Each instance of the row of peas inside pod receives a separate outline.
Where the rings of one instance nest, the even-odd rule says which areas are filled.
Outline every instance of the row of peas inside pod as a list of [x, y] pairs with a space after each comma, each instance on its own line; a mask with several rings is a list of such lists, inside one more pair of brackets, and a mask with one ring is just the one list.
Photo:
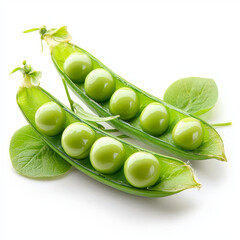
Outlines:
[[66, 119], [64, 110], [55, 102], [47, 102], [38, 108], [35, 115], [35, 122], [36, 126], [41, 133], [50, 136], [54, 136], [62, 133], [61, 140], [61, 145], [67, 155], [75, 159], [84, 159], [89, 157], [91, 163], [94, 169], [103, 174], [114, 174], [123, 167], [126, 180], [133, 186], [139, 188], [146, 188], [154, 185], [158, 180], [160, 176], [160, 164], [157, 158], [152, 154], [145, 152], [137, 152], [132, 154], [126, 158], [125, 151], [123, 144], [114, 138], [108, 137], [103, 137], [96, 139], [96, 135], [93, 129], [89, 126], [83, 123], [77, 122], [71, 124], [66, 127]]
[[[73, 53], [68, 57], [64, 63], [64, 70], [70, 79], [77, 84], [84, 83], [84, 88], [87, 95], [94, 100], [98, 102], [103, 102], [110, 99], [109, 108], [112, 115], [120, 115], [120, 118], [125, 121], [132, 119], [138, 115], [140, 110], [140, 104], [138, 96], [136, 92], [130, 88], [126, 87], [122, 87], [116, 88], [114, 79], [108, 71], [102, 68], [94, 68], [92, 61], [86, 54], [80, 53]], [[199, 147], [203, 140], [203, 129], [200, 121], [194, 118], [188, 117], [177, 122], [172, 131], [172, 137], [175, 144], [185, 150], [193, 150]], [[143, 109], [140, 115], [140, 126], [144, 132], [156, 137], [163, 135], [169, 126], [170, 118], [169, 114], [165, 106], [157, 102], [151, 102]]]

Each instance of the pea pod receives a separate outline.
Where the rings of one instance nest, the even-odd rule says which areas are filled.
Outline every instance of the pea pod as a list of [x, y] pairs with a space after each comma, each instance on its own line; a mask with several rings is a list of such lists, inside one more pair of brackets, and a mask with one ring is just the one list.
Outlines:
[[[129, 120], [117, 119], [113, 120], [110, 124], [120, 131], [129, 136], [140, 140], [151, 145], [162, 148], [164, 150], [172, 153], [177, 156], [182, 157], [187, 159], [198, 160], [213, 158], [223, 161], [227, 161], [225, 155], [223, 142], [220, 136], [213, 127], [201, 119], [195, 116], [181, 110], [147, 93], [128, 82], [113, 72], [97, 59], [85, 50], [73, 44], [69, 43], [70, 37], [65, 27], [48, 31], [47, 32], [46, 27], [42, 27], [39, 31], [42, 39], [46, 40], [50, 48], [52, 60], [59, 74], [64, 78], [71, 89], [91, 110], [101, 116], [107, 117], [112, 115], [110, 109], [110, 101], [98, 102], [89, 97], [86, 93], [82, 79], [80, 82], [72, 81], [64, 70], [64, 63], [72, 53], [79, 53], [87, 55], [92, 60], [93, 69], [101, 68], [106, 70], [111, 74], [115, 81], [116, 86], [116, 90], [120, 88], [127, 87], [133, 90], [137, 94], [140, 104], [139, 110], [135, 117]], [[195, 149], [191, 150], [186, 150], [176, 145], [172, 136], [172, 132], [176, 124], [182, 119], [190, 117], [199, 120], [203, 129], [203, 139], [201, 145]], [[140, 125], [140, 114], [146, 106], [154, 102], [162, 104], [168, 111], [170, 118], [169, 126], [165, 132], [160, 136], [155, 136], [143, 131]], [[56, 37], [60, 31], [61, 40]]]
[[[101, 130], [93, 124], [81, 119], [74, 113], [49, 93], [37, 85], [33, 86], [30, 80], [31, 76], [26, 72], [24, 72], [24, 80], [23, 84], [19, 89], [17, 95], [17, 102], [23, 114], [28, 122], [44, 141], [58, 154], [77, 169], [94, 179], [107, 185], [117, 189], [131, 194], [148, 197], [161, 197], [171, 195], [190, 188], [199, 187], [201, 186], [196, 180], [193, 172], [190, 166], [179, 160], [150, 152], [128, 143]], [[87, 125], [95, 132], [96, 140], [107, 136], [113, 138], [122, 143], [125, 150], [126, 158], [134, 153], [142, 151], [150, 153], [156, 157], [160, 164], [160, 176], [155, 185], [142, 189], [131, 186], [126, 179], [124, 174], [123, 167], [118, 171], [113, 174], [103, 174], [94, 169], [90, 162], [89, 157], [85, 157], [84, 159], [78, 160], [67, 155], [63, 149], [61, 143], [61, 133], [54, 136], [49, 136], [42, 133], [37, 126], [35, 121], [36, 113], [45, 104], [51, 102], [56, 103], [65, 113], [65, 128], [71, 124], [77, 122], [81, 122]], [[26, 70], [22, 69], [20, 70], [24, 71]]]

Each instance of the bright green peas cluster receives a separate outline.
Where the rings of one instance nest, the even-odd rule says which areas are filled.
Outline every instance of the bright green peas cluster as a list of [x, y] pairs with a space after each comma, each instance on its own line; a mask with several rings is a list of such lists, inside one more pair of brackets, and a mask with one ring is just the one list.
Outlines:
[[102, 173], [109, 174], [115, 173], [117, 171], [121, 168], [124, 162], [125, 152], [125, 151], [124, 147], [122, 143], [110, 137], [103, 137], [99, 139], [98, 139], [93, 145], [90, 152], [90, 160], [93, 167], [98, 171]]
[[116, 91], [115, 91], [110, 100], [110, 105], [109, 103], [110, 108], [110, 112], [114, 115], [120, 115], [120, 118], [124, 120], [128, 120], [133, 118], [134, 117], [135, 117], [139, 110], [139, 100], [137, 94], [131, 88], [123, 87], [124, 88], [120, 88]]
[[64, 63], [64, 70], [65, 72], [72, 81], [76, 83], [83, 83], [85, 79], [88, 74], [92, 69], [92, 62], [90, 58], [86, 55], [81, 53], [73, 53], [75, 54], [71, 54]]
[[86, 77], [84, 87], [87, 95], [91, 98], [98, 102], [102, 102], [108, 100], [112, 95], [115, 90], [115, 82], [111, 74], [107, 71], [101, 68], [99, 68], [90, 72]]
[[85, 82], [84, 85], [85, 91], [88, 96], [94, 100], [98, 102], [103, 102], [109, 99], [112, 95], [115, 90], [115, 81], [111, 74], [106, 70], [102, 68], [98, 68], [93, 70], [91, 69], [93, 68], [91, 59], [85, 54], [79, 53], [74, 53], [69, 56], [64, 63], [64, 71], [73, 82], [77, 83], [81, 83]]
[[140, 125], [143, 130], [144, 131], [154, 136], [159, 136], [165, 132], [168, 127], [169, 123], [169, 115], [167, 111], [166, 107], [159, 103], [155, 102], [154, 102], [147, 105], [142, 112], [140, 116]]
[[[102, 137], [95, 141], [96, 137], [95, 131], [87, 125], [79, 122], [75, 122], [66, 127], [61, 136], [61, 145], [66, 154], [75, 159], [83, 159], [89, 156], [92, 166], [99, 172], [106, 174], [112, 174], [118, 171], [123, 165], [125, 163], [124, 168], [124, 173], [127, 180], [132, 186], [139, 188], [145, 188], [154, 185], [159, 178], [160, 172], [160, 164], [156, 157], [150, 153], [140, 152], [135, 153], [128, 157], [127, 161], [125, 161], [125, 148], [121, 142], [111, 137]], [[65, 125], [65, 112], [59, 105], [54, 102], [49, 102], [42, 105], [37, 111], [35, 115], [35, 120], [37, 128], [43, 133], [52, 136], [60, 133], [63, 129]]]
[[124, 173], [127, 180], [132, 186], [139, 188], [144, 188], [149, 187], [155, 184], [159, 178], [160, 176], [160, 164], [157, 158], [153, 155], [149, 153], [143, 152], [139, 152], [132, 154], [126, 161], [124, 165]]
[[[95, 133], [91, 128], [81, 123], [74, 123], [67, 127], [63, 133], [62, 138], [62, 146], [65, 152], [70, 156], [74, 158], [81, 159], [85, 158], [89, 155], [92, 166], [98, 171], [104, 174], [112, 174], [119, 170], [124, 163], [124, 173], [127, 180], [132, 186], [139, 188], [144, 188], [149, 187], [155, 184], [159, 178], [160, 174], [160, 164], [158, 160], [154, 155], [144, 152], [140, 152], [130, 155], [125, 163], [125, 150], [122, 143], [110, 137], [103, 137], [95, 141]], [[69, 56], [64, 64], [64, 70], [71, 80], [76, 83], [84, 83], [84, 88], [87, 96], [98, 102], [109, 101], [109, 111], [114, 115], [120, 115], [121, 120], [129, 120], [135, 118], [139, 112], [140, 106], [139, 97], [135, 91], [128, 87], [123, 87], [116, 90], [115, 81], [114, 77], [106, 70], [102, 68], [93, 69], [92, 62], [90, 58], [86, 55], [81, 53], [77, 53]], [[143, 109], [139, 118], [140, 122], [140, 126], [143, 131], [151, 135], [156, 137], [160, 136], [166, 132], [169, 126], [170, 118], [168, 110], [163, 104], [156, 102], [152, 102]], [[175, 144], [180, 147], [186, 150], [193, 150], [200, 146], [203, 140], [203, 131], [201, 123], [197, 119], [191, 118], [185, 118], [178, 122], [175, 126], [172, 132], [172, 137]]]
[[199, 120], [189, 117], [191, 118], [185, 118], [179, 121], [175, 126], [172, 132], [172, 137], [176, 145], [177, 145], [186, 150], [193, 150], [200, 146], [203, 140], [203, 129], [201, 124]]
[[57, 104], [54, 102], [47, 102], [37, 109], [35, 116], [35, 121], [37, 129], [42, 133], [47, 135], [49, 136], [53, 136], [58, 134], [63, 130], [65, 123], [65, 113], [63, 109]]
[[85, 124], [78, 122], [74, 123], [73, 123], [67, 127], [64, 131], [62, 135], [61, 143], [64, 150], [68, 155], [74, 158], [78, 159], [82, 159], [86, 158], [89, 154], [91, 147], [95, 140], [95, 133], [90, 127]]

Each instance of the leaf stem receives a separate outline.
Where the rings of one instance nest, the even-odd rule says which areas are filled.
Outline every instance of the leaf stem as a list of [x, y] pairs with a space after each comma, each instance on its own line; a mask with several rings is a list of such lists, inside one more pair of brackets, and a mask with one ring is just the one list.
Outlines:
[[95, 123], [99, 129], [100, 128], [101, 130], [105, 130], [105, 127], [102, 125], [96, 122]]
[[124, 134], [116, 136], [119, 138], [126, 138], [130, 137]]
[[210, 125], [214, 127], [223, 126], [231, 126], [232, 124], [232, 122], [227, 122], [225, 123], [218, 123], [212, 124]]
[[74, 109], [73, 105], [74, 103], [70, 96], [66, 83], [64, 78], [62, 78], [62, 80], [65, 90], [69, 103], [72, 111], [75, 112]]
[[105, 129], [106, 132], [118, 132], [118, 130], [116, 129]]

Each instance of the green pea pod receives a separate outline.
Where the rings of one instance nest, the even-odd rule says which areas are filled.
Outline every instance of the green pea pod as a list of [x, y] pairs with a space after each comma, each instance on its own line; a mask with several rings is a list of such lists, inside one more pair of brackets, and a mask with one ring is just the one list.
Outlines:
[[75, 122], [82, 122], [86, 124], [94, 130], [96, 135], [96, 139], [106, 136], [108, 136], [116, 139], [122, 143], [125, 149], [126, 158], [136, 152], [142, 151], [151, 153], [150, 151], [142, 149], [124, 141], [101, 130], [89, 122], [81, 119], [74, 113], [46, 91], [40, 87], [32, 85], [26, 73], [24, 76], [28, 84], [24, 83], [19, 89], [17, 95], [17, 102], [23, 114], [29, 123], [33, 128], [46, 143], [49, 146], [58, 154], [69, 163], [82, 172], [94, 179], [107, 185], [117, 189], [131, 194], [148, 197], [162, 197], [174, 194], [190, 188], [199, 187], [201, 186], [196, 180], [193, 171], [189, 165], [179, 160], [158, 154], [152, 153], [159, 161], [161, 169], [160, 177], [154, 186], [143, 189], [136, 188], [130, 185], [125, 178], [123, 168], [114, 174], [103, 174], [95, 170], [90, 163], [89, 157], [79, 160], [72, 158], [65, 153], [61, 145], [61, 134], [54, 136], [48, 136], [41, 133], [38, 129], [35, 122], [35, 115], [37, 110], [44, 104], [48, 102], [55, 102], [65, 111], [66, 119], [65, 127]]
[[[110, 124], [120, 131], [129, 136], [140, 140], [156, 147], [159, 147], [168, 152], [170, 152], [177, 156], [185, 158], [185, 159], [198, 160], [213, 158], [223, 161], [227, 161], [225, 155], [223, 142], [220, 136], [213, 127], [201, 119], [195, 116], [181, 110], [147, 93], [128, 82], [116, 74], [88, 52], [81, 48], [68, 42], [70, 40], [69, 36], [61, 41], [57, 41], [49, 34], [41, 34], [40, 30], [41, 38], [47, 42], [50, 48], [52, 60], [59, 74], [64, 78], [71, 89], [89, 108], [100, 116], [107, 117], [112, 115], [109, 109], [109, 100], [101, 103], [95, 101], [88, 96], [87, 95], [84, 88], [84, 83], [74, 83], [67, 75], [64, 71], [64, 63], [69, 56], [73, 53], [83, 53], [90, 57], [93, 65], [93, 69], [102, 68], [110, 72], [114, 79], [116, 84], [116, 89], [124, 87], [128, 87], [132, 89], [137, 93], [140, 103], [139, 113], [150, 103], [155, 102], [160, 103], [166, 107], [170, 116], [170, 121], [168, 129], [161, 136], [157, 137], [151, 135], [143, 131], [140, 126], [140, 114], [139, 114], [133, 119], [126, 121], [120, 119], [116, 119], [110, 122]], [[172, 137], [172, 131], [177, 122], [181, 119], [191, 117], [199, 120], [203, 128], [204, 137], [201, 145], [197, 148], [193, 150], [184, 150], [176, 145]]]

